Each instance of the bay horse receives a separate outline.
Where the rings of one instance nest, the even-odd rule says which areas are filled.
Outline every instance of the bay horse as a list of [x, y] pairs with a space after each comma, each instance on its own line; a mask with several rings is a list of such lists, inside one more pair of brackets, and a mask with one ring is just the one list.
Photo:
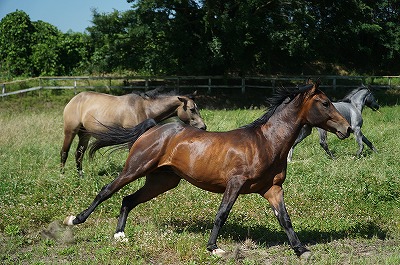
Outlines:
[[133, 127], [146, 119], [151, 118], [158, 122], [176, 116], [183, 122], [201, 129], [206, 129], [206, 126], [194, 101], [196, 92], [189, 95], [179, 96], [173, 92], [169, 94], [159, 94], [157, 88], [141, 94], [135, 93], [119, 96], [93, 92], [82, 92], [72, 98], [65, 107], [63, 112], [64, 126], [64, 142], [60, 153], [61, 159], [61, 173], [64, 173], [64, 169], [70, 147], [75, 136], [78, 135], [79, 141], [75, 154], [76, 166], [79, 175], [82, 176], [82, 161], [91, 136], [90, 132], [95, 133], [105, 129], [101, 124], [128, 127]]
[[124, 168], [117, 178], [103, 187], [89, 207], [77, 216], [67, 216], [64, 220], [64, 225], [78, 225], [85, 221], [98, 205], [109, 198], [127, 184], [142, 177], [146, 177], [145, 185], [134, 193], [123, 198], [116, 230], [114, 236], [116, 240], [127, 241], [124, 231], [128, 214], [137, 205], [150, 200], [167, 191], [176, 187], [182, 178], [199, 188], [216, 193], [223, 193], [222, 201], [219, 207], [206, 249], [212, 254], [223, 255], [224, 251], [218, 247], [216, 242], [218, 234], [239, 194], [257, 193], [267, 199], [280, 224], [287, 234], [291, 246], [298, 257], [307, 258], [310, 252], [300, 241], [295, 232], [285, 206], [282, 185], [286, 177], [287, 167], [287, 155], [304, 123], [320, 127], [334, 133], [341, 139], [348, 137], [351, 131], [350, 126], [343, 116], [338, 112], [324, 93], [318, 89], [318, 84], [310, 84], [295, 90], [281, 89], [269, 101], [271, 105], [270, 110], [252, 123], [234, 130], [223, 132], [211, 132], [178, 123], [172, 123], [160, 125], [150, 118], [129, 131], [124, 128], [114, 127], [98, 134], [90, 149], [90, 153], [94, 154], [104, 141], [108, 144], [128, 144], [133, 143]]
[[[375, 111], [379, 109], [379, 105], [376, 100], [371, 90], [365, 86], [361, 86], [351, 91], [342, 99], [337, 102], [333, 102], [333, 104], [338, 111], [343, 115], [350, 124], [354, 133], [356, 142], [358, 143], [359, 148], [356, 154], [359, 158], [364, 148], [363, 141], [372, 151], [377, 152], [377, 150], [369, 140], [364, 135], [361, 130], [363, 123], [362, 112], [365, 106], [366, 106]], [[295, 146], [311, 134], [313, 128], [309, 125], [304, 125], [288, 154], [288, 161], [292, 160], [293, 151]], [[331, 158], [335, 158], [333, 154], [329, 149], [327, 142], [327, 134], [326, 130], [317, 127], [320, 139], [320, 145]]]

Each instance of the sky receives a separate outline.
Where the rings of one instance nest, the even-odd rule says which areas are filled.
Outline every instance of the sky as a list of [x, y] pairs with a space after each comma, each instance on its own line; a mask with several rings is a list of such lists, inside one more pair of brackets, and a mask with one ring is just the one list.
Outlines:
[[99, 13], [110, 13], [115, 9], [119, 11], [126, 11], [133, 5], [125, 0], [0, 0], [0, 20], [9, 13], [14, 12], [18, 9], [23, 11], [29, 15], [31, 21], [36, 21], [41, 20], [49, 23], [55, 26], [60, 30], [65, 33], [69, 30], [76, 32], [84, 32], [87, 27], [92, 26], [91, 20], [93, 15], [91, 11], [94, 7]]

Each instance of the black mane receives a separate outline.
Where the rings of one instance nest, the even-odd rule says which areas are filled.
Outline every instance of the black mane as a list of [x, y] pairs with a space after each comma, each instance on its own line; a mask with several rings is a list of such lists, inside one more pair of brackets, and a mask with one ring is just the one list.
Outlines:
[[368, 89], [367, 87], [363, 86], [356, 88], [352, 90], [343, 98], [337, 101], [340, 102], [344, 102], [351, 103], [351, 98], [357, 93], [362, 90], [367, 89]]
[[165, 93], [161, 93], [164, 89], [166, 87], [162, 86], [161, 87], [157, 87], [154, 89], [143, 92], [141, 91], [133, 91], [132, 94], [138, 95], [142, 97], [144, 99], [155, 99], [167, 96], [178, 96], [178, 93], [174, 90]]
[[312, 88], [313, 87], [312, 83], [304, 86], [295, 88], [288, 88], [282, 87], [276, 90], [276, 92], [272, 97], [267, 99], [266, 101], [267, 105], [269, 105], [268, 111], [262, 116], [251, 123], [242, 127], [243, 128], [247, 128], [256, 127], [266, 123], [275, 112], [278, 107], [279, 106], [284, 103], [286, 104], [292, 101], [297, 95], [305, 92]]

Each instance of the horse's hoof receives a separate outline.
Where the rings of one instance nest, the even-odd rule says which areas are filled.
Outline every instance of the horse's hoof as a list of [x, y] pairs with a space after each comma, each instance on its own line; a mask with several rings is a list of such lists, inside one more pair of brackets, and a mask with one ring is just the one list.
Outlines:
[[219, 248], [215, 249], [211, 251], [211, 255], [217, 256], [220, 257], [224, 256], [226, 253], [225, 251]]
[[76, 217], [77, 216], [71, 216], [73, 215], [69, 216], [68, 216], [64, 219], [63, 224], [69, 226], [73, 226], [73, 224], [74, 226], [73, 221]]
[[121, 242], [125, 243], [128, 242], [128, 238], [126, 237], [125, 236], [124, 232], [119, 232], [114, 234], [114, 238], [117, 242]]
[[305, 261], [309, 260], [310, 256], [311, 258], [311, 252], [309, 251], [307, 251], [303, 253], [299, 256], [300, 259]]

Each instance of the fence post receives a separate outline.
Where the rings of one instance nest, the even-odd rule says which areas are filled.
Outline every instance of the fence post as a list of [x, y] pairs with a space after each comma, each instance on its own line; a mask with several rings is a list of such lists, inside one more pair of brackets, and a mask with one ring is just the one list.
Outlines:
[[75, 78], [74, 83], [74, 93], [76, 96], [77, 92], [77, 83]]
[[242, 78], [241, 86], [241, 90], [242, 94], [245, 94], [245, 78]]
[[149, 81], [147, 77], [145, 79], [145, 91], [148, 91], [148, 81]]
[[[5, 92], [5, 84], [2, 84], [2, 94], [6, 93]], [[2, 96], [2, 100], [4, 100], [4, 98], [6, 97]]]
[[275, 92], [275, 79], [272, 79], [271, 81], [273, 92], [274, 94]]
[[208, 81], [208, 89], [207, 93], [210, 94], [211, 92], [211, 79], [209, 76]]
[[333, 84], [333, 89], [335, 92], [336, 88], [336, 77], [333, 77], [332, 86]]

